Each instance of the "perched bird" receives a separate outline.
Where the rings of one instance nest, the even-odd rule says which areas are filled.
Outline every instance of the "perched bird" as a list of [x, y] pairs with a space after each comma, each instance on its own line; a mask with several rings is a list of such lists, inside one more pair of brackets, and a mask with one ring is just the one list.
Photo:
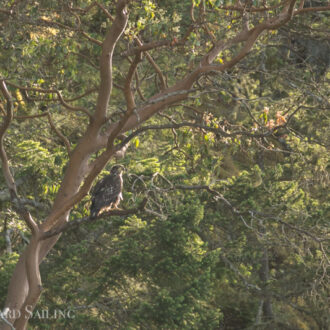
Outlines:
[[90, 217], [93, 218], [97, 217], [101, 212], [108, 211], [112, 209], [117, 209], [120, 202], [123, 198], [122, 196], [123, 182], [122, 174], [124, 170], [124, 165], [114, 165], [111, 169], [110, 174], [106, 176], [98, 182], [96, 184], [92, 189], [91, 193], [92, 197], [92, 203], [90, 209]]

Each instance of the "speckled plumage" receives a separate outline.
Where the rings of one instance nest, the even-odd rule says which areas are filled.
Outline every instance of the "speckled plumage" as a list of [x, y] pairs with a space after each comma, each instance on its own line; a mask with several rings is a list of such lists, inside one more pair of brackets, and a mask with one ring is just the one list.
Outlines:
[[93, 218], [105, 211], [109, 211], [110, 209], [117, 208], [119, 203], [123, 199], [122, 195], [123, 183], [122, 175], [123, 167], [122, 165], [116, 165], [112, 167], [109, 175], [106, 176], [98, 182], [93, 188], [91, 192], [92, 198], [92, 202], [90, 210], [90, 216]]

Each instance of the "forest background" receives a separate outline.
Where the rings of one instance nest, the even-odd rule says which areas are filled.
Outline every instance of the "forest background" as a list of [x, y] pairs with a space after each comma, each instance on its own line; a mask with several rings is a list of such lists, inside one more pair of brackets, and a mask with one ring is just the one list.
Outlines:
[[[29, 326], [34, 329], [326, 329], [329, 323], [328, 306], [328, 267], [329, 173], [329, 4], [325, 1], [259, 0], [247, 1], [204, 0], [74, 1], [10, 1], [0, 0], [0, 110], [2, 118], [0, 132], [2, 171], [0, 178], [0, 283], [1, 329], [24, 329], [27, 325], [25, 306], [41, 310], [72, 310], [75, 318], [30, 318]], [[123, 200], [120, 211], [111, 211], [93, 220], [89, 218], [90, 197], [88, 193], [94, 182], [104, 176], [116, 162], [125, 165]], [[20, 310], [21, 317], [8, 314], [13, 309]]]

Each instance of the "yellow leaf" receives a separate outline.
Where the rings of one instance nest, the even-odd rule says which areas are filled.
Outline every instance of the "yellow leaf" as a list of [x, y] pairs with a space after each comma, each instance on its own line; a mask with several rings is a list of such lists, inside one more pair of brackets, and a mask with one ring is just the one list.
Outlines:
[[135, 140], [135, 147], [138, 148], [139, 146], [139, 144], [140, 142], [138, 138]]
[[23, 98], [21, 93], [17, 88], [16, 93], [16, 97], [18, 102], [22, 102], [23, 100]]

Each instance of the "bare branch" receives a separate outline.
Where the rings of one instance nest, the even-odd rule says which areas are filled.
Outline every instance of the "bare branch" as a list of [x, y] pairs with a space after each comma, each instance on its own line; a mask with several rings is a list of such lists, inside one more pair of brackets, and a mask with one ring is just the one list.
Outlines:
[[[47, 19], [43, 18], [40, 18], [40, 19], [36, 21], [41, 25], [56, 27], [68, 30], [74, 31], [75, 29], [70, 26], [54, 21], [48, 18]], [[32, 21], [27, 21], [27, 23], [30, 23]]]
[[85, 92], [82, 94], [75, 97], [69, 99], [65, 99], [66, 102], [72, 102], [82, 98], [88, 95], [97, 91], [99, 89], [95, 88], [91, 88], [89, 89]]
[[118, 127], [122, 126], [121, 127], [120, 133], [123, 133], [137, 126], [151, 117], [151, 116], [167, 106], [168, 106], [182, 100], [186, 99], [188, 94], [196, 90], [195, 89], [183, 90], [178, 90], [170, 88], [156, 95], [148, 100], [145, 105], [138, 109], [134, 109], [133, 113], [126, 119], [124, 125], [119, 125], [118, 122], [111, 125], [109, 127], [105, 134], [101, 136], [99, 140], [100, 146], [104, 146], [108, 140], [108, 135], [112, 134], [113, 130], [118, 130]]
[[140, 81], [138, 73], [138, 71], [136, 71], [135, 74], [136, 88], [139, 95], [141, 99], [141, 100], [145, 102], [146, 101], [145, 97], [144, 97], [140, 87]]
[[[290, 0], [287, 5], [278, 16], [267, 20], [259, 24], [250, 30], [244, 29], [233, 38], [225, 42], [220, 41], [202, 60], [201, 65], [200, 72], [216, 71], [220, 71], [222, 72], [227, 69], [232, 67], [245, 57], [249, 52], [253, 46], [255, 42], [261, 33], [265, 30], [269, 30], [276, 29], [291, 19], [293, 14], [294, 7], [296, 0]], [[220, 66], [214, 65], [210, 65], [219, 53], [233, 45], [245, 41], [245, 44], [236, 56], [231, 60], [227, 62]]]
[[60, 101], [63, 106], [69, 110], [74, 111], [80, 111], [86, 114], [91, 118], [92, 116], [86, 108], [82, 107], [78, 107], [72, 106], [66, 102], [63, 98], [61, 93], [57, 90], [56, 89], [56, 94], [57, 94]]
[[38, 226], [25, 206], [21, 203], [19, 198], [17, 192], [15, 181], [13, 176], [10, 171], [8, 158], [6, 152], [4, 148], [4, 138], [7, 130], [13, 118], [13, 108], [12, 97], [7, 88], [6, 84], [4, 80], [0, 80], [0, 89], [5, 98], [7, 102], [7, 114], [3, 121], [3, 123], [0, 128], [0, 158], [1, 158], [3, 174], [8, 188], [10, 193], [11, 199], [20, 214], [25, 221], [28, 226], [31, 230], [33, 234], [37, 234], [39, 230]]
[[298, 15], [311, 12], [317, 12], [326, 11], [330, 10], [330, 5], [327, 6], [317, 7], [304, 8], [296, 10], [293, 15], [295, 16]]
[[111, 27], [108, 32], [104, 41], [102, 45], [102, 52], [100, 60], [100, 72], [101, 80], [95, 113], [94, 115], [95, 125], [99, 126], [105, 122], [106, 118], [106, 112], [109, 101], [112, 88], [113, 79], [112, 75], [113, 71], [112, 64], [112, 60], [114, 49], [126, 26], [128, 18], [125, 6], [126, 6], [126, 1], [119, 1], [117, 5], [117, 14], [115, 19]]
[[107, 9], [101, 4], [97, 2], [96, 3], [96, 4], [106, 15], [113, 23], [115, 19], [113, 17]]
[[131, 113], [135, 107], [135, 102], [133, 93], [131, 87], [132, 81], [136, 71], [138, 65], [141, 61], [142, 60], [141, 53], [138, 53], [135, 57], [133, 62], [132, 62], [127, 75], [124, 86], [124, 95], [126, 100], [127, 108], [127, 112]]
[[93, 38], [86, 33], [87, 32], [81, 31], [81, 34], [87, 39], [93, 43], [99, 46], [102, 46], [103, 44], [102, 42], [94, 38]]
[[207, 23], [205, 19], [205, 6], [200, 6], [200, 12], [199, 17], [200, 23], [202, 27], [206, 34], [207, 35], [208, 35], [211, 40], [213, 45], [215, 45], [217, 40], [212, 32], [209, 28]]
[[[200, 129], [218, 134], [222, 136], [229, 137], [240, 136], [245, 136], [253, 138], [258, 138], [263, 137], [272, 136], [274, 130], [268, 130], [264, 133], [259, 133], [259, 134], [248, 131], [236, 131], [228, 133], [220, 127], [216, 128], [207, 126], [201, 124], [190, 122], [183, 122], [175, 124], [175, 123], [159, 125], [150, 125], [144, 126], [138, 129], [123, 140], [120, 144], [116, 145], [116, 148], [121, 149], [122, 147], [136, 136], [148, 130], [174, 129], [185, 127], [190, 127]], [[276, 126], [275, 130], [280, 128], [284, 126]]]
[[[153, 59], [149, 53], [150, 52], [146, 52], [146, 54], [145, 54], [149, 62], [155, 70], [157, 73], [161, 83], [161, 89], [164, 90], [167, 86], [166, 87], [166, 82], [164, 76], [159, 67]], [[143, 45], [143, 44], [140, 39], [136, 37], [135, 40], [137, 41], [138, 45], [142, 47]]]
[[132, 48], [120, 54], [123, 56], [130, 56], [135, 54], [138, 52], [146, 52], [150, 50], [156, 49], [161, 47], [168, 46], [174, 47], [175, 46], [184, 45], [187, 40], [189, 37], [190, 33], [194, 30], [195, 26], [191, 25], [187, 30], [185, 34], [182, 39], [178, 40], [174, 39], [167, 40], [153, 41], [152, 42], [143, 44], [141, 40], [140, 39], [136, 37], [135, 40], [138, 41], [138, 47]]
[[68, 230], [76, 227], [82, 224], [88, 223], [96, 220], [102, 218], [114, 216], [125, 216], [129, 215], [136, 214], [141, 211], [143, 211], [147, 203], [147, 198], [145, 198], [136, 208], [124, 210], [110, 210], [109, 212], [105, 212], [100, 214], [96, 217], [95, 218], [91, 218], [90, 216], [72, 220], [72, 221], [66, 223], [59, 227], [46, 232], [43, 234], [41, 239], [44, 240], [51, 237], [55, 236]]
[[123, 56], [130, 56], [135, 54], [138, 52], [143, 52], [154, 49], [159, 48], [165, 46], [170, 46], [172, 41], [170, 40], [164, 40], [160, 41], [156, 41], [144, 44], [142, 42], [136, 48], [132, 48], [121, 54]]
[[271, 218], [282, 224], [291, 229], [298, 232], [302, 233], [311, 238], [315, 241], [319, 243], [320, 243], [323, 241], [329, 241], [330, 239], [330, 238], [319, 238], [317, 237], [309, 231], [302, 229], [296, 226], [290, 224], [284, 221], [277, 217], [275, 217], [271, 215], [262, 215], [270, 218]]
[[80, 111], [86, 114], [91, 118], [92, 116], [86, 108], [82, 107], [76, 107], [69, 104], [65, 101], [60, 91], [56, 89], [47, 89], [31, 87], [24, 87], [7, 81], [7, 84], [23, 91], [34, 91], [34, 92], [50, 94], [52, 93], [57, 94], [58, 98], [58, 99], [63, 106], [69, 110], [74, 111]]
[[9, 10], [3, 9], [0, 8], [0, 13], [11, 15], [14, 13], [13, 10]]
[[28, 283], [29, 288], [28, 293], [21, 308], [21, 312], [18, 318], [14, 323], [15, 329], [24, 329], [27, 321], [30, 315], [29, 312], [29, 308], [34, 308], [38, 301], [40, 297], [42, 289], [42, 285], [39, 266], [39, 247], [40, 249], [39, 241], [40, 243], [39, 232], [38, 235], [33, 235], [27, 248], [26, 253], [28, 256], [25, 263], [27, 277]]
[[163, 90], [168, 87], [167, 86], [165, 78], [161, 70], [157, 64], [153, 59], [149, 53], [147, 52], [146, 51], [146, 56], [149, 62], [153, 67], [157, 73], [160, 80], [161, 88], [161, 90]]
[[[221, 41], [212, 48], [209, 53], [205, 55], [201, 61], [193, 71], [175, 85], [152, 97], [147, 104], [138, 109], [127, 119], [126, 124], [122, 127], [121, 132], [125, 132], [137, 126], [165, 107], [182, 100], [186, 99], [188, 94], [187, 92], [195, 81], [201, 74], [216, 71], [222, 72], [231, 68], [246, 56], [253, 46], [258, 37], [265, 30], [270, 29], [275, 29], [282, 25], [292, 18], [295, 0], [290, 0], [288, 4], [277, 17], [268, 20], [259, 24], [251, 30], [244, 30], [240, 32], [233, 38], [226, 41]], [[245, 44], [239, 53], [231, 60], [220, 66], [214, 65], [210, 65], [221, 51], [228, 48], [233, 45], [245, 41]], [[112, 131], [117, 129], [120, 123], [115, 123], [110, 125], [106, 133], [99, 141], [101, 146], [105, 144], [104, 140], [108, 138]]]
[[47, 111], [47, 115], [49, 123], [52, 129], [56, 134], [63, 142], [66, 147], [68, 154], [72, 153], [71, 152], [71, 148], [69, 140], [57, 129], [53, 121], [50, 113], [48, 112]]
[[207, 185], [196, 185], [192, 186], [182, 185], [175, 185], [170, 189], [175, 190], [173, 189], [188, 190], [205, 190], [214, 195], [216, 200], [222, 200], [226, 205], [228, 207], [232, 210], [232, 212], [236, 214], [240, 214], [240, 212], [234, 208], [230, 202], [220, 193], [209, 186]]
[[194, 1], [191, 1], [190, 12], [190, 17], [192, 21], [193, 22], [195, 23], [196, 21], [194, 15], [194, 8], [195, 6]]
[[299, 6], [299, 10], [303, 9], [305, 2], [305, 0], [301, 0]]

